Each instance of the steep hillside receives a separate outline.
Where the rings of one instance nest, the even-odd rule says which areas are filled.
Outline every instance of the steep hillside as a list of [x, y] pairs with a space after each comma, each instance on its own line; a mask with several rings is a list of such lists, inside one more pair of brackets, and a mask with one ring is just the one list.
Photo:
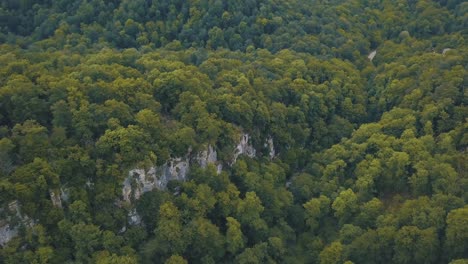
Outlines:
[[265, 0], [234, 1], [64, 0], [1, 1], [0, 7], [0, 263], [387, 263], [465, 263], [468, 259], [468, 153], [468, 90], [468, 3], [461, 1], [362, 1], [287, 1]]

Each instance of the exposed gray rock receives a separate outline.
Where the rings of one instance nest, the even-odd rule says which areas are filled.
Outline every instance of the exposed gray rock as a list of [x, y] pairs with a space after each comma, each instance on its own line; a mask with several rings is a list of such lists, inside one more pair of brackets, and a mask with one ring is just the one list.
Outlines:
[[129, 218], [128, 223], [131, 225], [137, 225], [141, 224], [142, 220], [141, 217], [136, 210], [137, 209], [133, 209], [129, 212], [128, 217]]
[[0, 246], [3, 246], [19, 234], [17, 228], [11, 228], [9, 224], [5, 221], [0, 221]]
[[94, 187], [94, 183], [89, 179], [87, 179], [86, 184], [87, 187], [90, 188]]
[[373, 60], [377, 53], [377, 50], [372, 51], [368, 56], [368, 58], [371, 62]]
[[[147, 185], [146, 174], [144, 170], [139, 169], [135, 169], [135, 170], [130, 171], [130, 174], [128, 178], [124, 181], [123, 194], [123, 199], [126, 201], [130, 202], [132, 197], [133, 198], [137, 199], [141, 196], [142, 188], [143, 188]], [[132, 183], [135, 182], [136, 186], [135, 188], [132, 188]], [[133, 197], [130, 196], [133, 194]]]
[[240, 155], [246, 155], [252, 158], [256, 157], [256, 152], [255, 148], [251, 145], [250, 140], [249, 134], [245, 133], [243, 133], [241, 139], [239, 143], [236, 147], [235, 149], [233, 161], [231, 162], [231, 166], [236, 163], [237, 159]]
[[442, 55], [445, 55], [449, 50], [450, 52], [451, 48], [445, 48], [444, 50], [443, 48]]
[[222, 164], [218, 161], [217, 156], [217, 151], [210, 145], [207, 146], [209, 147], [205, 150], [200, 152], [195, 159], [199, 166], [203, 168], [206, 168], [208, 164], [212, 164], [216, 165], [217, 169], [217, 174], [220, 174], [222, 170]]
[[273, 159], [275, 157], [276, 153], [274, 147], [273, 139], [271, 137], [269, 138], [268, 139], [266, 144], [269, 150], [269, 155], [270, 159]]
[[[26, 216], [23, 216], [20, 212], [18, 201], [13, 201], [8, 204], [8, 209], [0, 208], [0, 212], [8, 216], [4, 219], [0, 219], [0, 246], [3, 246], [14, 238], [18, 235], [18, 229], [20, 225], [24, 225], [30, 227], [34, 225], [34, 222]], [[12, 225], [11, 222], [13, 222], [12, 219], [15, 219], [16, 225]]]
[[208, 145], [208, 149], [201, 152], [198, 154], [196, 159], [201, 168], [205, 168], [209, 164], [213, 164], [217, 163], [217, 153], [211, 145]]
[[154, 172], [154, 168], [152, 168], [147, 172], [143, 169], [135, 169], [130, 171], [128, 176], [124, 182], [124, 186], [122, 191], [124, 200], [130, 202], [132, 198], [135, 199], [139, 199], [143, 193], [155, 189], [158, 184], [157, 182], [158, 180]]
[[[130, 202], [133, 200], [138, 200], [143, 193], [151, 191], [155, 189], [165, 189], [168, 182], [172, 180], [185, 181], [190, 168], [190, 156], [189, 154], [184, 158], [175, 158], [170, 160], [163, 165], [156, 167], [152, 167], [147, 170], [139, 168], [136, 168], [130, 171], [128, 177], [123, 181], [122, 194], [123, 201]], [[217, 169], [217, 173], [220, 174], [224, 165], [217, 160], [217, 151], [210, 145], [208, 145], [207, 149], [199, 153], [193, 158], [191, 160], [197, 163], [204, 169], [209, 164], [215, 164]], [[240, 155], [246, 155], [252, 158], [256, 157], [256, 150], [251, 144], [249, 135], [247, 133], [243, 133], [239, 142], [234, 150], [234, 157], [230, 165], [233, 165], [237, 160]], [[270, 150], [270, 158], [273, 158], [275, 154], [273, 140], [269, 139], [267, 143]]]
[[66, 203], [67, 202], [69, 201], [70, 192], [69, 189], [63, 187], [61, 188], [60, 189], [60, 197], [62, 201]]
[[62, 205], [61, 195], [60, 195], [58, 191], [49, 190], [50, 198], [52, 202], [52, 204], [56, 207], [63, 208]]
[[189, 168], [189, 164], [188, 160], [180, 158], [175, 159], [172, 159], [162, 166], [156, 167], [152, 167], [147, 171], [143, 169], [134, 169], [129, 172], [129, 176], [124, 180], [122, 192], [123, 200], [129, 202], [133, 199], [139, 199], [143, 193], [156, 189], [165, 189], [169, 181], [174, 180], [185, 181]]
[[187, 159], [177, 158], [169, 161], [169, 162], [162, 166], [160, 174], [161, 176], [159, 179], [158, 186], [160, 189], [164, 189], [169, 181], [174, 180], [185, 181], [188, 173], [189, 167], [189, 162]]

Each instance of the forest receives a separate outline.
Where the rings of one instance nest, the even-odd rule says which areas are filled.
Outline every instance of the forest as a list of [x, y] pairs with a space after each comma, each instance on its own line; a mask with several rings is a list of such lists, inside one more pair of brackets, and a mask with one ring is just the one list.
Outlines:
[[272, 263], [351, 264], [391, 263], [403, 264], [468, 263], [468, 14], [468, 2], [460, 0], [189, 0], [0, 0], [0, 264], [88, 263], [107, 264], [162, 263], [166, 264], [211, 263]]

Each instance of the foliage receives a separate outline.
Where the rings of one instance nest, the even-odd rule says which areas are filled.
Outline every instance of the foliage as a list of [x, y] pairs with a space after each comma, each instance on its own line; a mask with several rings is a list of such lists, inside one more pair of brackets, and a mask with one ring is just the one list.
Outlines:
[[[363, 1], [297, 1], [250, 0], [246, 1], [199, 0], [195, 1], [102, 0], [56, 1], [9, 0], [0, 2], [0, 205], [0, 229], [10, 225], [18, 235], [0, 248], [0, 263], [465, 263], [468, 258], [468, 224], [467, 125], [468, 5], [463, 1]], [[225, 166], [219, 175], [212, 164], [203, 169], [191, 163], [188, 181], [173, 183], [165, 190], [154, 190], [129, 203], [121, 202], [122, 183], [131, 169], [160, 166], [172, 158], [185, 156], [192, 160], [209, 146], [216, 150], [219, 162]], [[257, 155], [250, 158], [243, 154], [233, 163], [234, 149], [242, 133], [248, 133]], [[270, 157], [268, 140], [274, 145], [275, 155]], [[135, 224], [131, 216], [140, 216], [143, 224]], [[371, 61], [366, 57], [376, 49], [376, 56]]]

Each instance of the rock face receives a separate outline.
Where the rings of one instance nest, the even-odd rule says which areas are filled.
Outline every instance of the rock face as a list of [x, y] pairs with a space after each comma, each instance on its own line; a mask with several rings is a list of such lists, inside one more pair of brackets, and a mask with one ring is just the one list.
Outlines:
[[[34, 225], [34, 221], [20, 212], [20, 204], [16, 200], [9, 203], [7, 208], [0, 208], [0, 246], [3, 246], [14, 238], [18, 235], [18, 230], [20, 226], [26, 226], [31, 227]], [[66, 189], [61, 188], [60, 190], [49, 190], [50, 199], [54, 207], [63, 208], [62, 204], [62, 200], [66, 202], [68, 201], [69, 191]]]
[[266, 143], [265, 144], [267, 148], [268, 146], [269, 152], [269, 156], [271, 161], [275, 156], [276, 154], [274, 146], [273, 140], [270, 136], [270, 139], [269, 137]]
[[[190, 167], [190, 155], [184, 158], [175, 158], [170, 160], [163, 165], [156, 167], [152, 167], [148, 170], [137, 168], [130, 171], [128, 177], [123, 181], [122, 196], [124, 201], [131, 202], [140, 198], [143, 193], [156, 189], [165, 189], [168, 182], [172, 180], [185, 181]], [[210, 145], [208, 145], [207, 149], [198, 153], [195, 157], [191, 159], [192, 163], [197, 163], [200, 167], [204, 168], [209, 164], [215, 164], [217, 168], [217, 173], [220, 174], [224, 165], [217, 160], [217, 151]], [[237, 160], [240, 155], [246, 155], [252, 158], [256, 157], [256, 151], [250, 141], [250, 136], [246, 133], [244, 133], [234, 150], [234, 157], [232, 161], [229, 165], [233, 165]], [[266, 143], [270, 150], [270, 158], [274, 157], [275, 153], [272, 139], [270, 138]]]
[[208, 149], [203, 151], [198, 154], [196, 159], [201, 168], [205, 168], [209, 164], [213, 164], [217, 163], [217, 153], [211, 145], [208, 145]]
[[[8, 208], [0, 208], [0, 214], [7, 216], [3, 219], [0, 219], [0, 246], [4, 246], [7, 243], [12, 239], [18, 235], [18, 229], [20, 225], [33, 226], [34, 224], [32, 220], [27, 217], [22, 215], [19, 208], [18, 201], [14, 201], [9, 203]], [[16, 225], [12, 225], [11, 222], [16, 222]]]
[[256, 152], [255, 148], [251, 145], [249, 134], [245, 133], [243, 133], [240, 141], [238, 144], [235, 149], [234, 156], [234, 157], [230, 165], [232, 165], [236, 163], [237, 159], [240, 155], [246, 155], [252, 158], [256, 157]]
[[[140, 198], [145, 193], [157, 189], [165, 189], [169, 181], [174, 180], [185, 181], [190, 167], [190, 161], [205, 169], [209, 164], [215, 164], [217, 168], [217, 173], [221, 174], [224, 165], [217, 159], [217, 151], [209, 144], [207, 149], [190, 158], [190, 154], [183, 158], [175, 158], [170, 160], [161, 166], [152, 167], [147, 170], [138, 168], [129, 171], [128, 177], [123, 181], [122, 195], [123, 201], [130, 203]], [[243, 133], [239, 142], [234, 149], [233, 159], [229, 164], [231, 167], [235, 163], [240, 155], [246, 155], [252, 158], [256, 158], [256, 150], [251, 143], [249, 134]], [[128, 213], [128, 223], [131, 225], [137, 225], [142, 224], [141, 218], [134, 207]], [[269, 156], [272, 160], [276, 155], [274, 147], [273, 139], [270, 137], [265, 144], [269, 151]]]
[[60, 188], [60, 197], [62, 201], [67, 202], [69, 201], [70, 192], [69, 189], [65, 188]]
[[129, 176], [124, 181], [122, 190], [123, 200], [129, 202], [133, 199], [139, 199], [143, 193], [150, 191], [156, 188], [161, 189], [165, 189], [169, 181], [174, 180], [185, 181], [189, 167], [189, 162], [187, 159], [177, 158], [169, 160], [166, 164], [158, 167], [152, 167], [147, 171], [143, 169], [134, 169], [129, 172]]
[[368, 58], [371, 62], [373, 60], [377, 53], [377, 51], [375, 50], [373, 51], [368, 55]]
[[189, 162], [188, 160], [184, 160], [181, 158], [177, 158], [171, 160], [167, 163], [161, 167], [160, 173], [161, 177], [160, 178], [158, 187], [162, 188], [162, 189], [166, 187], [168, 182], [172, 180], [185, 181], [189, 168]]
[[142, 223], [141, 217], [136, 210], [137, 209], [132, 209], [129, 213], [128, 215], [129, 219], [129, 221], [128, 221], [130, 225], [138, 225]]
[[17, 228], [14, 228], [12, 229], [9, 224], [5, 221], [0, 221], [0, 246], [4, 246], [7, 243], [12, 239], [17, 236], [18, 230], [17, 232]]
[[59, 208], [63, 208], [62, 205], [62, 201], [61, 196], [58, 192], [51, 190], [49, 190], [50, 198], [54, 206]]

